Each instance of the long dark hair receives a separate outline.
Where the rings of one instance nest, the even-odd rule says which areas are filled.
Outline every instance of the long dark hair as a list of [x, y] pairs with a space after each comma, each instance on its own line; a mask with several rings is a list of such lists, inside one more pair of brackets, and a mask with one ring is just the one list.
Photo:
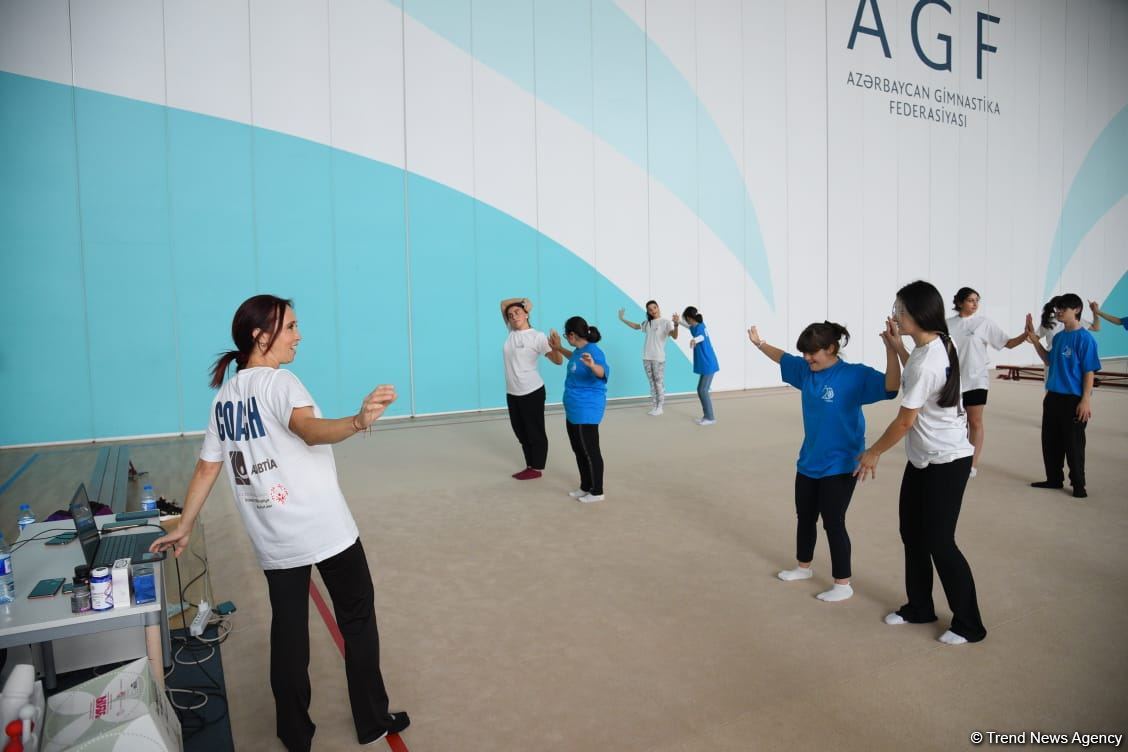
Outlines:
[[1056, 319], [1056, 308], [1059, 300], [1059, 296], [1055, 296], [1044, 304], [1042, 311], [1040, 324], [1043, 329], [1051, 329]]
[[597, 343], [601, 338], [601, 334], [594, 325], [589, 325], [581, 316], [572, 316], [566, 322], [564, 328], [566, 334], [572, 334], [591, 343]]
[[658, 306], [657, 300], [649, 300], [644, 304], [644, 309], [646, 312], [647, 324], [655, 318], [650, 314], [648, 308], [651, 303]]
[[682, 314], [683, 319], [691, 317], [700, 323], [704, 323], [703, 317], [695, 306], [687, 306], [684, 310]]
[[961, 287], [954, 296], [953, 301], [953, 310], [957, 312], [961, 311], [962, 304], [969, 296], [974, 295], [982, 297], [979, 292], [969, 287]]
[[804, 329], [797, 340], [796, 347], [802, 353], [810, 354], [834, 346], [833, 354], [837, 356], [841, 348], [848, 344], [850, 337], [848, 330], [843, 326], [834, 322], [826, 321], [820, 323], [812, 323]]
[[906, 311], [912, 318], [920, 329], [938, 334], [944, 344], [949, 360], [947, 379], [938, 398], [938, 404], [942, 407], [955, 407], [959, 405], [961, 396], [960, 369], [956, 348], [950, 337], [945, 317], [945, 309], [942, 297], [936, 287], [922, 280], [918, 280], [903, 287], [898, 291], [897, 296]]
[[266, 294], [250, 297], [240, 305], [233, 318], [231, 330], [232, 339], [237, 349], [227, 351], [219, 355], [212, 367], [210, 386], [217, 389], [222, 383], [230, 364], [234, 361], [239, 371], [245, 368], [255, 345], [255, 330], [271, 333], [265, 349], [270, 350], [282, 328], [286, 309], [293, 306], [293, 301]]

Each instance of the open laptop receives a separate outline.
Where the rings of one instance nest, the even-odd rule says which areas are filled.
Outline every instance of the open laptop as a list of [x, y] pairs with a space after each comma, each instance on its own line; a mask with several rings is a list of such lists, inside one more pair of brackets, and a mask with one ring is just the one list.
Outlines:
[[158, 525], [152, 525], [153, 532], [128, 532], [105, 534], [99, 532], [90, 504], [85, 485], [80, 483], [70, 503], [70, 509], [87, 564], [92, 567], [111, 566], [116, 560], [126, 558], [135, 563], [140, 563], [163, 559], [163, 555], [148, 555], [148, 549], [152, 542], [165, 533]]

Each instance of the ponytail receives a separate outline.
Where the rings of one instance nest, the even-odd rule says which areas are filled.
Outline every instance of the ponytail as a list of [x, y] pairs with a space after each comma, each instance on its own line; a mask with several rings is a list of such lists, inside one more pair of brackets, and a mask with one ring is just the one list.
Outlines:
[[580, 316], [573, 316], [566, 321], [564, 328], [565, 334], [572, 334], [591, 343], [597, 343], [601, 338], [601, 334], [595, 326], [589, 326], [587, 322]]
[[589, 325], [588, 330], [588, 336], [584, 338], [586, 339], [591, 343], [598, 343], [601, 339], [601, 335], [597, 327], [593, 325]]
[[957, 349], [945, 327], [945, 331], [937, 332], [944, 345], [949, 358], [949, 366], [946, 381], [938, 398], [938, 404], [942, 407], [955, 407], [960, 404], [961, 396], [961, 390], [960, 367]]
[[212, 367], [210, 384], [211, 388], [218, 388], [222, 384], [232, 362], [236, 363], [237, 371], [246, 368], [255, 344], [255, 332], [270, 334], [265, 349], [270, 350], [282, 328], [286, 309], [293, 306], [293, 301], [270, 295], [258, 295], [245, 300], [238, 308], [233, 318], [231, 331], [232, 339], [237, 349], [226, 351], [218, 356]]
[[1058, 299], [1057, 295], [1048, 301], [1043, 307], [1040, 324], [1043, 329], [1050, 329], [1054, 323], [1055, 313], [1055, 307]]
[[821, 323], [812, 323], [805, 328], [797, 340], [796, 347], [800, 352], [810, 354], [833, 346], [833, 353], [836, 357], [842, 348], [848, 344], [850, 336], [846, 327], [834, 322], [825, 321]]

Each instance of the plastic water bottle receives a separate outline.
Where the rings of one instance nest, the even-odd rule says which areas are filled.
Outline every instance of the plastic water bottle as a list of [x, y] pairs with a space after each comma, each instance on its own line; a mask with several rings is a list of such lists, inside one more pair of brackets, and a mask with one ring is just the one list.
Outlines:
[[0, 535], [0, 604], [12, 603], [15, 599], [15, 588], [10, 549], [1, 532]]
[[157, 498], [152, 485], [144, 485], [141, 501], [141, 511], [151, 511], [157, 509]]
[[33, 524], [37, 521], [28, 504], [21, 504], [19, 508], [18, 526], [21, 533], [28, 525]]

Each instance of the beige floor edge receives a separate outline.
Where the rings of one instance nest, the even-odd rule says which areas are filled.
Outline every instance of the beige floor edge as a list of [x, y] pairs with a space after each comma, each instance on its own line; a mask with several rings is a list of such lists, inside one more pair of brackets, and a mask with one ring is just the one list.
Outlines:
[[[560, 414], [549, 415], [550, 460], [544, 479], [521, 483], [508, 477], [522, 463], [504, 416], [412, 423], [353, 438], [335, 450], [341, 482], [362, 534], [376, 583], [385, 676], [395, 707], [410, 711], [414, 724], [402, 737], [412, 752], [605, 750], [630, 751], [965, 749], [972, 730], [1128, 733], [1128, 572], [1128, 390], [1098, 389], [1088, 439], [1089, 500], [1027, 487], [1042, 476], [1039, 442], [1041, 384], [994, 382], [987, 411], [987, 444], [981, 470], [966, 494], [957, 540], [972, 566], [989, 638], [976, 646], [946, 647], [936, 641], [951, 614], [937, 581], [938, 624], [886, 627], [881, 618], [904, 600], [896, 508], [904, 455], [900, 446], [882, 458], [877, 479], [857, 488], [850, 511], [855, 597], [830, 605], [813, 598], [831, 583], [827, 548], [820, 529], [813, 581], [783, 583], [773, 574], [792, 565], [794, 553], [793, 465], [802, 436], [799, 399], [795, 391], [719, 395], [716, 427], [695, 426], [696, 401], [676, 401], [657, 419], [631, 403], [610, 409], [600, 432], [607, 466], [607, 502], [582, 506], [566, 496], [577, 481]], [[220, 488], [204, 510], [214, 597], [237, 602], [233, 633], [222, 649], [233, 731], [238, 750], [276, 750], [267, 658], [269, 623], [266, 587], [225, 488]], [[354, 748], [342, 660], [312, 606], [315, 750]], [[137, 443], [132, 455], [168, 495], [181, 498], [198, 449], [198, 438]], [[896, 411], [894, 402], [867, 408], [871, 442]], [[15, 455], [0, 454], [0, 469], [18, 463]]]

